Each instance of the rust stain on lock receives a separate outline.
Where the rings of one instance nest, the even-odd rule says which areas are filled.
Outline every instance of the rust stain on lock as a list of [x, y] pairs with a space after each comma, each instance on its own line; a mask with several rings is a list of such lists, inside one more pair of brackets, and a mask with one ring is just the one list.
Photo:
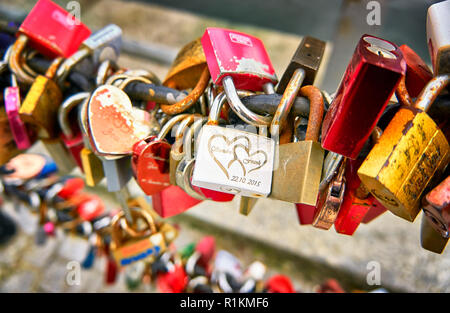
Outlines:
[[358, 171], [358, 175], [361, 180], [378, 199], [390, 210], [395, 214], [409, 221], [413, 221], [420, 210], [419, 203], [420, 197], [424, 189], [431, 179], [435, 172], [440, 170], [448, 164], [450, 156], [449, 152], [450, 148], [445, 136], [430, 117], [422, 111], [414, 108], [402, 107], [385, 130], [379, 141], [374, 147], [365, 160]]

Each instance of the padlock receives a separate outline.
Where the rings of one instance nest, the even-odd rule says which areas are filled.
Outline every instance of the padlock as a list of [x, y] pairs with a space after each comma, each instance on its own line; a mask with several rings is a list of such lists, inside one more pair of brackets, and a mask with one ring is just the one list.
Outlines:
[[278, 148], [278, 166], [274, 171], [271, 198], [294, 203], [301, 203], [314, 206], [316, 203], [322, 171], [322, 165], [324, 157], [324, 151], [318, 142], [321, 124], [324, 110], [323, 103], [323, 98], [319, 89], [311, 85], [300, 88], [304, 73], [304, 69], [297, 69], [289, 82], [271, 125], [271, 135], [277, 135], [285, 117], [286, 117], [299, 90], [301, 94], [306, 95], [310, 100], [311, 105], [307, 133], [305, 137], [305, 141], [294, 143], [281, 144]]
[[448, 242], [449, 237], [443, 237], [440, 232], [435, 229], [428, 217], [427, 218], [424, 213], [422, 217], [421, 226], [420, 240], [422, 248], [427, 250], [438, 254], [442, 254]]
[[137, 182], [146, 195], [151, 195], [157, 193], [170, 186], [170, 158], [171, 146], [165, 138], [166, 138], [173, 126], [189, 116], [189, 114], [181, 114], [172, 118], [165, 124], [157, 136], [151, 136], [135, 143], [132, 148], [133, 152], [132, 160], [133, 170]]
[[181, 265], [176, 264], [172, 266], [170, 270], [165, 273], [159, 273], [157, 276], [157, 280], [156, 282], [159, 292], [166, 293], [180, 293], [184, 291], [188, 283], [188, 278], [185, 271]]
[[145, 211], [138, 209], [130, 208], [130, 213], [134, 215], [135, 218], [141, 217], [146, 224], [147, 224], [148, 230], [146, 235], [139, 238], [132, 238], [127, 240], [123, 238], [123, 232], [122, 225], [125, 224], [129, 227], [126, 223], [121, 223], [125, 216], [123, 210], [115, 216], [112, 221], [112, 227], [111, 250], [118, 265], [120, 266], [124, 266], [140, 260], [153, 260], [160, 254], [164, 252], [166, 248], [163, 236], [156, 228], [153, 219], [150, 214]]
[[[417, 97], [428, 82], [433, 76], [433, 74], [426, 64], [410, 47], [406, 45], [401, 45], [400, 49], [406, 62], [407, 67], [406, 71], [404, 84], [407, 91], [410, 97], [415, 98]], [[407, 103], [403, 103], [401, 104], [407, 105]]]
[[432, 5], [428, 8], [427, 17], [426, 30], [428, 47], [431, 58], [434, 74], [435, 75], [447, 74], [450, 73], [450, 35], [448, 31], [450, 27], [450, 22], [448, 17], [448, 13], [450, 10], [450, 1], [446, 0]]
[[29, 137], [27, 128], [19, 116], [19, 109], [21, 105], [20, 94], [20, 90], [17, 84], [14, 73], [12, 75], [12, 86], [4, 88], [4, 96], [5, 110], [8, 117], [10, 128], [15, 142], [18, 149], [23, 150], [28, 149], [31, 145], [32, 141]]
[[274, 89], [267, 86], [276, 84], [278, 80], [266, 50], [261, 40], [250, 35], [230, 30], [218, 28], [207, 28], [201, 40], [212, 79], [214, 84], [223, 86], [226, 93], [229, 105], [233, 110], [244, 122], [257, 126], [266, 125], [270, 124], [271, 118], [257, 115], [246, 108], [239, 99], [236, 89], [242, 89], [254, 91], [259, 91], [265, 88]]
[[211, 108], [207, 124], [202, 128], [198, 140], [198, 149], [196, 165], [193, 172], [192, 185], [223, 192], [252, 197], [266, 197], [271, 190], [275, 148], [275, 140], [236, 129], [218, 127], [221, 107], [220, 97], [216, 97]]
[[120, 53], [122, 42], [122, 31], [120, 27], [114, 24], [109, 24], [93, 34], [81, 43], [79, 50], [65, 60], [58, 71], [57, 75], [58, 77], [58, 85], [62, 87], [68, 75], [75, 67], [75, 66], [88, 57], [92, 67], [95, 68], [104, 60], [109, 60], [116, 61]]
[[104, 213], [105, 209], [105, 206], [103, 200], [99, 197], [95, 195], [88, 195], [90, 196], [77, 206], [77, 212], [81, 219], [85, 221], [91, 221], [100, 216]]
[[189, 209], [197, 204], [201, 202], [201, 200], [196, 199], [190, 196], [182, 189], [178, 186], [172, 185], [168, 187], [157, 193], [152, 195], [152, 200], [153, 208], [158, 215], [164, 218], [170, 217], [181, 213]]
[[[73, 95], [67, 98], [61, 105], [58, 110], [58, 122], [60, 127], [62, 131], [61, 138], [71, 155], [73, 159], [81, 170], [83, 171], [83, 167], [81, 159], [81, 150], [83, 149], [84, 145], [82, 134], [77, 122], [71, 122], [69, 113], [77, 111], [78, 107], [79, 104], [89, 98], [90, 94], [87, 92], [81, 92]], [[78, 121], [78, 111], [75, 116], [71, 115]]]
[[210, 76], [204, 52], [199, 38], [184, 46], [178, 53], [163, 83], [166, 86], [177, 89], [192, 89], [188, 96], [173, 104], [161, 104], [160, 107], [163, 112], [170, 115], [179, 114], [186, 111], [196, 103], [204, 92], [210, 80]]
[[305, 36], [300, 43], [283, 75], [278, 84], [277, 89], [277, 93], [282, 94], [284, 93], [287, 86], [296, 69], [303, 68], [305, 72], [305, 77], [303, 81], [303, 85], [313, 85], [317, 73], [321, 64], [325, 49], [326, 43], [316, 38], [309, 36]]
[[9, 160], [23, 152], [17, 147], [10, 127], [9, 120], [5, 108], [0, 108], [0, 165], [6, 164]]
[[328, 230], [333, 224], [338, 216], [339, 210], [343, 201], [346, 185], [345, 177], [346, 159], [344, 158], [341, 163], [336, 175], [328, 184], [319, 194], [319, 198], [317, 200], [316, 208], [312, 225], [317, 228]]
[[343, 201], [340, 207], [338, 215], [334, 223], [335, 229], [338, 233], [349, 235], [353, 235], [359, 225], [372, 205], [374, 199], [369, 192], [361, 182], [357, 175], [357, 171], [364, 159], [358, 159], [354, 160], [348, 159], [345, 172], [346, 186]]
[[401, 77], [406, 73], [406, 63], [399, 48], [387, 41], [370, 35], [363, 35], [358, 44], [347, 68], [336, 95], [324, 119], [322, 129], [322, 147], [327, 150], [335, 152], [355, 160], [375, 127], [389, 100], [394, 92]]
[[18, 37], [14, 45], [13, 51], [10, 60], [10, 67], [17, 76], [19, 80], [25, 83], [32, 84], [35, 78], [23, 70], [20, 64], [25, 63], [22, 54], [23, 51], [27, 45], [37, 50], [48, 57], [54, 57], [58, 56], [67, 58], [77, 50], [82, 41], [86, 39], [91, 33], [88, 28], [73, 16], [54, 3], [48, 0], [39, 0], [27, 16], [21, 25], [18, 31]]
[[450, 148], [445, 136], [432, 119], [425, 113], [438, 95], [447, 85], [450, 79], [450, 75], [442, 75], [434, 78], [429, 82], [417, 99], [413, 107], [402, 107], [395, 115], [359, 169], [358, 174], [362, 182], [381, 203], [394, 214], [409, 221], [413, 221], [419, 212], [421, 195], [433, 176], [441, 174], [450, 160]]
[[147, 264], [143, 261], [139, 261], [133, 263], [126, 267], [125, 268], [124, 272], [125, 276], [125, 280], [127, 287], [129, 290], [133, 290], [137, 288], [141, 284], [143, 276], [145, 273], [147, 266]]
[[[232, 201], [235, 195], [204, 188], [194, 187], [191, 180], [196, 160], [195, 159], [195, 155], [197, 151], [195, 147], [195, 140], [204, 123], [206, 122], [207, 118], [203, 117], [194, 122], [183, 139], [183, 154], [178, 156], [182, 158], [178, 164], [176, 170], [176, 184], [180, 187], [190, 196], [199, 200], [207, 200], [207, 199], [220, 202]], [[194, 150], [192, 147], [194, 143]]]
[[287, 276], [278, 274], [274, 275], [266, 282], [265, 287], [266, 292], [271, 293], [295, 293], [295, 290], [291, 280]]
[[442, 237], [447, 238], [449, 237], [450, 219], [450, 176], [449, 176], [440, 183], [440, 184], [431, 190], [422, 200], [424, 204], [422, 208], [424, 214], [429, 220], [429, 222], [434, 229], [441, 234]]
[[368, 211], [361, 222], [365, 224], [369, 223], [373, 220], [387, 211], [387, 209], [375, 198], [373, 198], [372, 204]]

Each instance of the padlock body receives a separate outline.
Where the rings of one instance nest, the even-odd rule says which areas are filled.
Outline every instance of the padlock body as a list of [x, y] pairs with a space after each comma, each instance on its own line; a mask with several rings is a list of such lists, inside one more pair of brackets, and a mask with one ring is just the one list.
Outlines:
[[58, 134], [59, 129], [57, 116], [59, 107], [62, 101], [62, 92], [54, 81], [44, 76], [39, 75], [32, 85], [25, 98], [19, 111], [20, 119], [24, 122], [36, 125], [42, 132], [42, 136], [49, 138], [55, 138]]
[[256, 198], [242, 196], [239, 203], [239, 213], [245, 216], [248, 216], [251, 212], [256, 204], [256, 203], [258, 199]]
[[403, 45], [399, 47], [402, 52], [407, 65], [406, 75], [405, 80], [407, 90], [410, 96], [414, 98], [418, 96], [427, 83], [430, 81], [433, 76], [433, 74], [425, 63], [408, 45]]
[[372, 204], [368, 211], [364, 217], [362, 221], [362, 223], [366, 223], [365, 224], [369, 223], [379, 216], [386, 212], [387, 210], [378, 200], [371, 195], [368, 197], [372, 197]]
[[83, 148], [80, 153], [83, 171], [85, 175], [86, 184], [91, 187], [96, 186], [105, 176], [103, 170], [103, 165], [101, 160], [90, 150], [86, 148]]
[[153, 140], [148, 143], [144, 140], [141, 141], [135, 144], [133, 148], [133, 155], [132, 159], [133, 169], [137, 182], [146, 195], [152, 195], [161, 191], [170, 186], [169, 170], [170, 144], [164, 140], [160, 141], [154, 141], [154, 137]]
[[216, 85], [220, 85], [224, 77], [231, 76], [237, 89], [242, 89], [256, 91], [262, 90], [262, 86], [267, 83], [277, 84], [277, 77], [266, 50], [261, 40], [250, 35], [230, 30], [218, 28], [207, 28], [201, 40], [207, 63], [213, 81]]
[[269, 197], [276, 199], [293, 203], [302, 203], [313, 206], [316, 204], [319, 187], [322, 171], [322, 167], [324, 156], [324, 151], [319, 143], [314, 141], [304, 141], [300, 142], [284, 144], [279, 146], [279, 166], [275, 168], [273, 176], [272, 191]]
[[206, 65], [206, 58], [199, 38], [185, 45], [178, 53], [168, 72], [167, 75], [162, 85], [181, 90], [195, 87]]
[[99, 30], [90, 36], [82, 43], [82, 47], [88, 48], [92, 52], [92, 56], [94, 64], [98, 64], [106, 59], [115, 61], [119, 57], [122, 45], [122, 32], [121, 28], [114, 24], [110, 24]]
[[161, 233], [157, 233], [142, 239], [126, 241], [123, 245], [117, 246], [113, 249], [113, 255], [116, 261], [119, 266], [125, 266], [137, 261], [142, 260], [151, 260], [153, 259], [165, 251], [166, 247], [165, 244], [164, 239]]
[[296, 210], [299, 222], [302, 225], [309, 225], [313, 223], [316, 210], [316, 206], [314, 205], [310, 205], [298, 203], [296, 205], [295, 203], [296, 209]]
[[5, 164], [11, 159], [21, 153], [22, 151], [18, 149], [11, 131], [8, 118], [4, 108], [0, 108], [0, 166]]
[[233, 200], [234, 198], [234, 194], [231, 194], [217, 191], [205, 188], [199, 188], [201, 192], [205, 197], [217, 202], [228, 202]]
[[440, 254], [444, 251], [449, 239], [449, 237], [446, 238], [442, 237], [440, 233], [434, 229], [430, 222], [426, 216], [422, 216], [420, 239], [422, 248], [435, 253]]
[[24, 20], [19, 29], [19, 33], [25, 34], [31, 40], [30, 45], [43, 54], [50, 57], [61, 56], [67, 58], [77, 51], [81, 43], [90, 36], [91, 32], [86, 26], [52, 1], [46, 0], [39, 0]]
[[22, 150], [27, 149], [31, 146], [31, 142], [25, 125], [22, 121], [19, 116], [20, 100], [20, 92], [18, 87], [7, 87], [4, 91], [4, 99], [6, 114], [7, 114], [11, 131], [18, 149]]
[[396, 88], [401, 76], [405, 74], [406, 64], [399, 48], [389, 42], [381, 40], [387, 45], [391, 46], [393, 50], [387, 52], [390, 57], [384, 57], [373, 52], [374, 47], [369, 43], [373, 38], [380, 39], [372, 36], [364, 35], [359, 42], [345, 73], [335, 97], [324, 119], [322, 129], [322, 147], [327, 150], [335, 152], [352, 159], [356, 159], [379, 119]]
[[160, 216], [164, 218], [174, 216], [182, 213], [189, 209], [195, 205], [201, 202], [201, 201], [191, 197], [186, 193], [180, 187], [176, 186], [171, 186], [153, 195], [152, 198], [152, 203], [154, 211]]
[[450, 73], [450, 20], [448, 14], [450, 10], [450, 1], [442, 1], [444, 2], [436, 3], [429, 7], [427, 15], [427, 20], [426, 29], [428, 46], [434, 72], [435, 75], [446, 74]]
[[83, 166], [81, 158], [81, 151], [84, 147], [84, 145], [83, 138], [81, 133], [77, 133], [74, 137], [70, 138], [67, 137], [63, 134], [61, 134], [61, 138], [64, 143], [64, 144], [70, 153], [73, 159], [76, 163], [79, 168], [83, 171]]
[[272, 173], [274, 161], [275, 143], [273, 139], [234, 129], [209, 125], [203, 127], [199, 136], [197, 158], [192, 179], [192, 185], [222, 192], [237, 194], [252, 197], [265, 197], [270, 193], [272, 182]]
[[305, 77], [303, 81], [303, 85], [313, 85], [317, 73], [319, 69], [326, 46], [325, 42], [316, 38], [308, 36], [305, 36], [302, 40], [283, 75], [277, 87], [277, 93], [283, 94], [295, 70], [301, 67], [305, 72]]
[[424, 202], [423, 211], [424, 215], [429, 219], [429, 221], [436, 231], [440, 232], [442, 236], [447, 237], [449, 236], [450, 222], [450, 176], [449, 176], [444, 180], [424, 197], [423, 202]]
[[334, 224], [335, 230], [339, 233], [349, 235], [353, 235], [357, 228], [372, 205], [373, 200], [372, 196], [365, 199], [359, 199], [355, 194], [355, 190], [346, 189], [343, 202], [340, 207], [339, 212]]
[[396, 114], [383, 133], [378, 142], [372, 149], [359, 169], [358, 174], [362, 182], [381, 203], [394, 214], [409, 221], [413, 221], [419, 212], [419, 202], [423, 192], [435, 173], [441, 173], [448, 164], [450, 156], [450, 147], [444, 135], [431, 118], [424, 112], [413, 108], [403, 107]]

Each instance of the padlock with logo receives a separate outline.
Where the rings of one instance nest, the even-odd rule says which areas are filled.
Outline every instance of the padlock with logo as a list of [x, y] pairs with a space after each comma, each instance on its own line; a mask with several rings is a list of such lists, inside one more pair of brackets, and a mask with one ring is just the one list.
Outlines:
[[328, 230], [333, 224], [338, 216], [339, 210], [343, 201], [346, 185], [345, 176], [346, 160], [348, 159], [344, 158], [341, 162], [337, 172], [325, 188], [319, 194], [319, 198], [317, 199], [317, 203], [313, 221], [312, 224], [314, 227], [323, 229]]
[[447, 238], [449, 237], [450, 219], [450, 175], [439, 184], [439, 185], [434, 188], [426, 195], [422, 201], [424, 203], [422, 209], [424, 214], [429, 220], [429, 222], [434, 229], [441, 234], [442, 237]]
[[109, 24], [96, 32], [82, 42], [78, 51], [64, 61], [57, 73], [59, 86], [63, 87], [67, 77], [72, 70], [79, 64], [81, 67], [81, 62], [87, 60], [89, 64], [89, 68], [97, 68], [102, 61], [107, 60], [116, 61], [119, 56], [122, 44], [122, 32], [121, 28], [114, 24]]
[[146, 231], [136, 232], [128, 225], [123, 210], [112, 219], [111, 248], [114, 258], [119, 266], [124, 266], [140, 260], [153, 261], [156, 257], [164, 252], [166, 248], [165, 242], [162, 233], [158, 232], [154, 223], [153, 219], [149, 213], [141, 209], [134, 208], [130, 208], [130, 212], [134, 217], [136, 219], [141, 218], [146, 225]]
[[442, 1], [442, 2], [433, 4], [428, 8], [426, 30], [428, 47], [431, 58], [433, 69], [435, 75], [447, 74], [450, 73], [450, 35], [448, 31], [450, 27], [450, 22], [448, 17], [448, 13], [450, 9], [450, 1]]
[[49, 57], [53, 57], [60, 56], [66, 58], [73, 54], [78, 48], [83, 40], [90, 36], [91, 32], [86, 26], [73, 16], [56, 4], [48, 0], [39, 0], [27, 16], [21, 25], [18, 32], [18, 37], [15, 43], [11, 59], [11, 67], [13, 71], [17, 76], [19, 80], [29, 84], [33, 83], [33, 77], [24, 71], [20, 65], [23, 61], [22, 53], [27, 45], [37, 50], [41, 53]]
[[219, 116], [222, 106], [217, 96], [210, 110], [207, 125], [203, 126], [198, 139], [198, 150], [195, 168], [193, 172], [192, 185], [227, 193], [239, 194], [252, 197], [265, 197], [270, 193], [272, 184], [272, 176], [275, 148], [275, 140], [236, 129], [219, 127]]
[[169, 71], [164, 80], [163, 85], [172, 88], [181, 90], [186, 89], [192, 89], [188, 96], [176, 103], [172, 104], [161, 104], [160, 107], [163, 112], [170, 115], [179, 114], [186, 111], [197, 102], [204, 92], [210, 80], [210, 76], [204, 52], [199, 38], [184, 46], [178, 53]]
[[341, 82], [336, 95], [324, 119], [322, 129], [322, 147], [327, 150], [335, 152], [355, 160], [377, 123], [396, 88], [399, 81], [406, 71], [406, 64], [399, 48], [387, 41], [370, 35], [363, 35], [358, 44]]
[[316, 203], [322, 171], [324, 152], [318, 141], [324, 109], [323, 104], [323, 98], [319, 89], [311, 85], [300, 88], [304, 73], [304, 69], [296, 69], [288, 84], [279, 107], [273, 119], [271, 126], [271, 135], [277, 135], [278, 134], [298, 92], [308, 97], [311, 105], [306, 136], [304, 141], [293, 143], [281, 144], [278, 148], [278, 167], [274, 169], [272, 191], [270, 195], [271, 198], [294, 203], [301, 203], [314, 206]]
[[81, 151], [84, 147], [83, 137], [78, 123], [78, 112], [80, 103], [84, 102], [89, 98], [90, 94], [87, 92], [81, 92], [73, 95], [67, 98], [61, 105], [58, 110], [58, 119], [59, 125], [62, 131], [61, 138], [64, 143], [66, 147], [70, 152], [73, 159], [81, 170], [83, 170], [83, 167], [81, 159]]
[[388, 209], [396, 215], [412, 222], [420, 211], [420, 200], [422, 194], [434, 175], [441, 175], [450, 160], [450, 149], [449, 144], [445, 136], [432, 119], [425, 113], [438, 95], [447, 85], [450, 80], [450, 75], [442, 75], [433, 78], [426, 86], [417, 99], [413, 107], [402, 107], [395, 115], [359, 169], [358, 174], [362, 182], [377, 199]]

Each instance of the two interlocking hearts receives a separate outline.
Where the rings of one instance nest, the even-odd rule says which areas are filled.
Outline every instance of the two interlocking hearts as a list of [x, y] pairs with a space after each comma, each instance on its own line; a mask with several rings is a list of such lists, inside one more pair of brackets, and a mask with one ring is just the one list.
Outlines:
[[267, 153], [262, 150], [256, 150], [255, 152], [251, 152], [252, 148], [251, 143], [249, 138], [243, 135], [240, 135], [230, 139], [225, 136], [217, 133], [209, 138], [208, 145], [209, 154], [229, 180], [229, 171], [232, 165], [236, 163], [241, 167], [244, 176], [263, 167], [267, 163], [268, 159]]

